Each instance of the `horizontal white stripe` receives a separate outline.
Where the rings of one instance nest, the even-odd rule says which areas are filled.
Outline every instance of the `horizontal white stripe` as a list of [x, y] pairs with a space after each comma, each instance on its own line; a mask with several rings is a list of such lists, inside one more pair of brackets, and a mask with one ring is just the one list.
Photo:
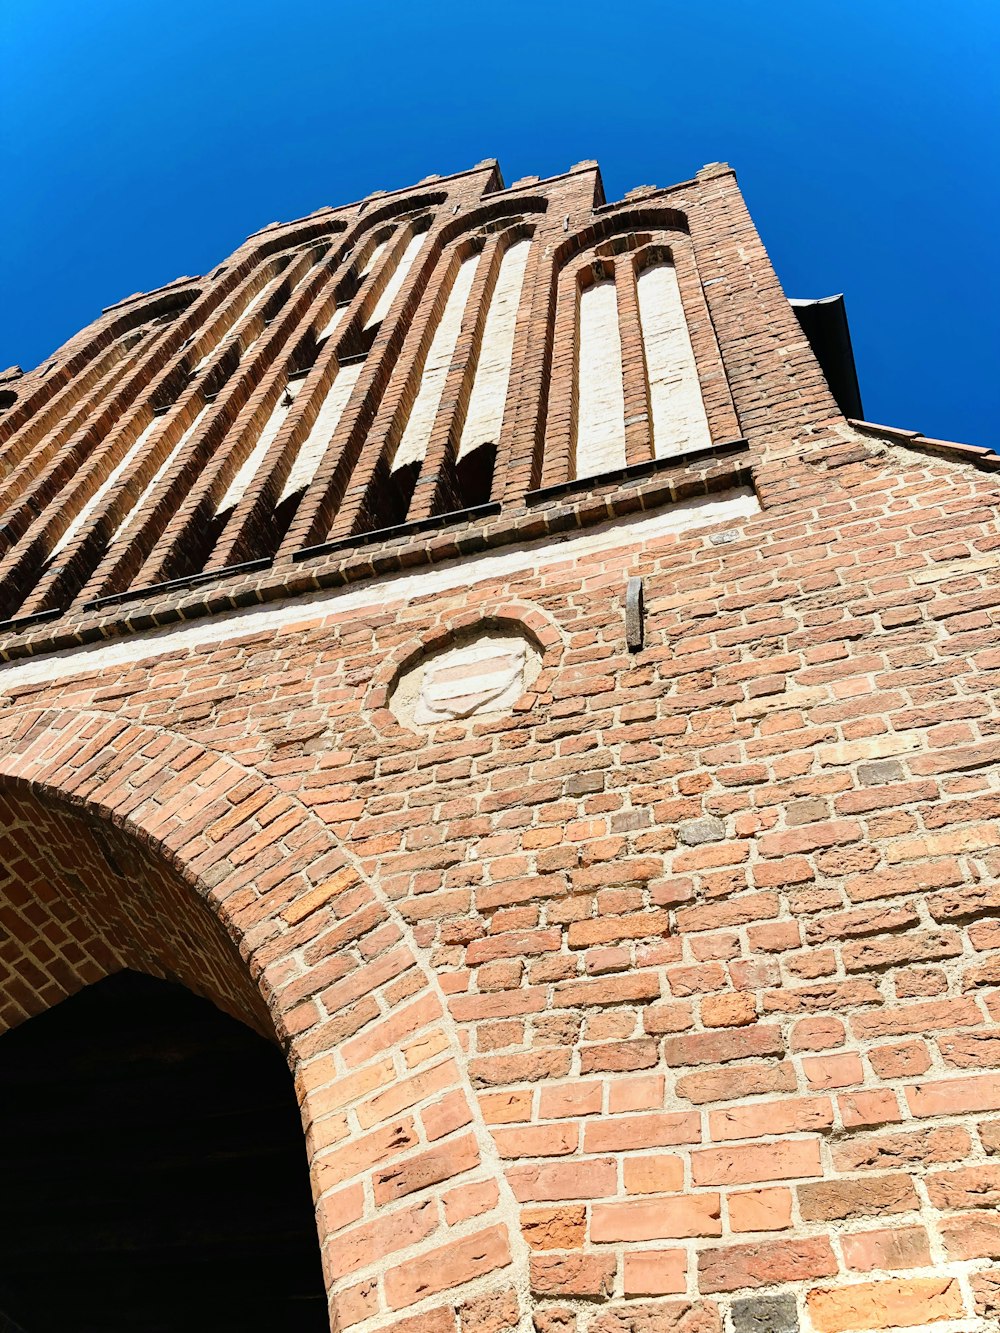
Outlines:
[[461, 557], [415, 571], [376, 578], [351, 587], [325, 591], [208, 617], [190, 624], [151, 631], [108, 642], [76, 647], [41, 657], [0, 664], [0, 692], [33, 683], [63, 679], [168, 655], [172, 656], [248, 636], [328, 623], [372, 609], [379, 609], [486, 582], [503, 580], [518, 572], [539, 571], [552, 564], [580, 562], [593, 554], [621, 550], [624, 565], [638, 546], [675, 531], [741, 521], [760, 512], [759, 503], [750, 488], [739, 488], [711, 497], [700, 497], [673, 505], [654, 515], [637, 515], [614, 520], [549, 541], [511, 546], [501, 551]]

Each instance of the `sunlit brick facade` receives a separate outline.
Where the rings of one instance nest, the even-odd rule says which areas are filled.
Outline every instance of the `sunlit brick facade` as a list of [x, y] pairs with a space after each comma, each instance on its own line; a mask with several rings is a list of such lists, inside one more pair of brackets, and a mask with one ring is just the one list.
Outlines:
[[769, 262], [728, 166], [607, 204], [595, 163], [507, 187], [492, 164], [261, 230], [210, 274], [119, 302], [34, 371], [0, 382], [0, 1019], [11, 1028], [122, 968], [174, 979], [282, 1043], [301, 1106], [332, 1329], [372, 1333], [831, 1333], [921, 1327], [987, 1333], [1000, 1303], [1000, 713], [998, 456], [846, 418]]

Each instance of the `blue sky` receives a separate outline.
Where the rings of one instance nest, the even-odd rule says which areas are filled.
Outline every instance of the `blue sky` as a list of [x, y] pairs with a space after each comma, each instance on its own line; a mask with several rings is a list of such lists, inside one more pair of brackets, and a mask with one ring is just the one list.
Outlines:
[[788, 296], [815, 296], [845, 291], [867, 417], [941, 437], [1000, 446], [997, 312], [1000, 307], [1000, 269], [995, 238], [1000, 191], [1000, 7], [992, 0], [858, 0], [758, 3], [730, 0], [626, 6], [515, 0], [500, 4], [242, 0], [10, 0], [0, 8], [0, 163], [4, 188], [0, 286], [0, 365], [33, 366], [112, 301], [188, 273], [205, 272], [259, 226], [497, 157], [508, 182], [523, 174], [554, 175], [584, 157], [600, 160], [609, 199], [640, 183], [671, 184], [716, 159], [732, 163]]

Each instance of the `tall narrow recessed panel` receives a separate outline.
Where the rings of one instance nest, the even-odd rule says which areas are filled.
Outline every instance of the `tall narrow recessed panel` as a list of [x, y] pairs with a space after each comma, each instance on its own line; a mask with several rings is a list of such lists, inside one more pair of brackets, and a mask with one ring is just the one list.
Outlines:
[[695, 360], [673, 263], [660, 262], [644, 270], [638, 277], [638, 299], [649, 385], [654, 457], [662, 458], [709, 446], [711, 441]]
[[609, 278], [594, 283], [581, 291], [579, 304], [578, 399], [576, 442], [576, 477], [587, 477], [625, 466], [625, 412], [621, 348], [615, 282]]

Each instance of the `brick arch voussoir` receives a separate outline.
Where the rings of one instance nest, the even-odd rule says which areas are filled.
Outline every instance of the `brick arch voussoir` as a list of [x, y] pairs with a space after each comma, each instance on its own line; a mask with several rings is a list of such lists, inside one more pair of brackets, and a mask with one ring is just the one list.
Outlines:
[[[512, 1290], [528, 1329], [528, 1264], [512, 1194], [474, 1094], [463, 1048], [443, 990], [405, 920], [378, 887], [370, 883], [327, 826], [296, 799], [235, 760], [181, 735], [93, 711], [40, 709], [0, 719], [0, 786], [79, 810], [126, 833], [153, 857], [163, 857], [220, 922], [258, 986], [291, 1063], [301, 1106], [334, 1329], [391, 1327], [405, 1315], [443, 1308], [503, 1287]], [[457, 1190], [482, 1196], [470, 1215], [454, 1216], [443, 1196]]]
[[689, 226], [686, 214], [674, 208], [662, 206], [634, 206], [617, 210], [597, 219], [564, 240], [555, 250], [553, 257], [553, 268], [557, 272], [575, 257], [603, 241], [617, 235], [647, 228], [683, 236], [689, 236]]

